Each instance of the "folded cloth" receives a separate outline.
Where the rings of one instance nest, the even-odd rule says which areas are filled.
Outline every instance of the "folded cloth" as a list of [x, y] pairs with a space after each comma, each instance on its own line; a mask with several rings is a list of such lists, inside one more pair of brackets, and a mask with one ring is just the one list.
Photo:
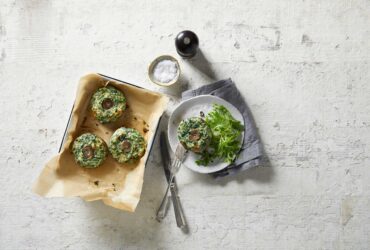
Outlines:
[[197, 89], [192, 90], [188, 90], [182, 93], [182, 101], [199, 95], [213, 95], [221, 98], [232, 104], [240, 111], [244, 118], [244, 124], [245, 128], [244, 135], [244, 141], [238, 157], [233, 163], [224, 169], [211, 174], [217, 178], [230, 175], [233, 175], [245, 170], [261, 165], [263, 158], [263, 153], [262, 146], [254, 121], [251, 113], [247, 105], [233, 81], [230, 79], [221, 80], [211, 84], [203, 86]]

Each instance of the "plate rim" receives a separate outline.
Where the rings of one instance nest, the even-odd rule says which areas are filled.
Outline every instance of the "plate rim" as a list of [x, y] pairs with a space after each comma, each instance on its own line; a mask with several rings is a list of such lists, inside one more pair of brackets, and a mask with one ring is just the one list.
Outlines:
[[[175, 113], [179, 108], [187, 103], [194, 101], [195, 99], [208, 98], [218, 99], [219, 101], [227, 103], [231, 106], [235, 108], [235, 110], [239, 113], [242, 118], [242, 121], [243, 127], [245, 123], [243, 114], [239, 111], [239, 109], [232, 104], [226, 100], [217, 96], [215, 96], [210, 94], [206, 94], [204, 95], [200, 95], [192, 97], [181, 102], [174, 108], [169, 118], [167, 127], [168, 137], [170, 137], [169, 132], [170, 134], [170, 130], [171, 124], [174, 119], [173, 117]], [[207, 167], [203, 167], [205, 171], [201, 171], [203, 170], [199, 167], [194, 168], [187, 165], [183, 163], [184, 166], [193, 171], [198, 173], [207, 174], [217, 172], [229, 166], [231, 164], [227, 164], [221, 168], [219, 167], [220, 168], [211, 169]], [[170, 139], [168, 139], [172, 153], [174, 153], [174, 149], [171, 143]], [[243, 135], [243, 139], [241, 142], [240, 148], [241, 148], [244, 142], [244, 137]], [[245, 133], [244, 130], [243, 133]]]

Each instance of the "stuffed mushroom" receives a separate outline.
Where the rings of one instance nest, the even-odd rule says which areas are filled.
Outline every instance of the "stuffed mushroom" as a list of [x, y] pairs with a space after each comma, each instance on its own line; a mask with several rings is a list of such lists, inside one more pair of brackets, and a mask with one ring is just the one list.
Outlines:
[[135, 162], [133, 161], [140, 159], [144, 155], [146, 148], [146, 144], [145, 140], [141, 134], [136, 130], [131, 128], [127, 128], [121, 127], [114, 132], [110, 140], [109, 145], [109, 150], [115, 160], [116, 160], [120, 163]]
[[186, 149], [192, 151], [196, 153], [201, 153], [205, 151], [211, 142], [212, 134], [210, 129], [207, 125], [204, 120], [198, 117], [191, 117], [180, 122], [179, 126], [177, 130], [177, 135], [180, 142]]
[[123, 93], [112, 86], [107, 87], [99, 88], [93, 95], [91, 99], [91, 109], [94, 116], [99, 122], [104, 123], [115, 122], [118, 118], [122, 116], [123, 113], [126, 108], [126, 99]]
[[93, 134], [89, 133], [85, 133], [76, 138], [73, 144], [72, 150], [76, 163], [81, 166], [87, 168], [95, 168], [99, 166], [103, 163], [106, 158], [107, 154], [107, 147], [104, 141], [99, 137]]

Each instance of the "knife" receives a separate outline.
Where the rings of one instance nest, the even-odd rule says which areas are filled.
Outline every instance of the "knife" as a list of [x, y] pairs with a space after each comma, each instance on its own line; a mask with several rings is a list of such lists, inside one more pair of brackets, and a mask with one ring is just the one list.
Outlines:
[[[180, 229], [186, 227], [186, 223], [183, 211], [181, 205], [179, 197], [177, 193], [177, 190], [176, 181], [174, 177], [173, 180], [170, 186], [171, 197], [174, 207], [175, 216], [177, 225]], [[167, 139], [165, 134], [163, 131], [160, 136], [160, 151], [161, 153], [162, 163], [167, 181], [168, 183], [170, 180], [170, 170], [171, 162], [167, 143]]]

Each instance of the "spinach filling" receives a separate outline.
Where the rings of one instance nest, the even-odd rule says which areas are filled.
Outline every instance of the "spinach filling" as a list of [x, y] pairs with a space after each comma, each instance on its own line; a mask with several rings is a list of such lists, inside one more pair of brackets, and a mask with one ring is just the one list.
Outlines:
[[140, 158], [144, 155], [146, 148], [146, 144], [145, 140], [141, 134], [137, 130], [130, 128], [123, 128], [123, 127], [116, 130], [113, 134], [110, 140], [109, 145], [109, 150], [114, 158], [120, 163], [132, 162]]
[[72, 147], [72, 151], [74, 155], [76, 163], [83, 167], [88, 168], [95, 168], [101, 165], [106, 158], [107, 154], [107, 150], [105, 142], [99, 137], [93, 134], [89, 133], [85, 133], [75, 139]]
[[123, 93], [112, 86], [107, 87], [99, 88], [94, 94], [91, 99], [91, 109], [95, 118], [102, 123], [114, 122], [121, 116], [126, 108], [126, 99]]
[[198, 117], [191, 117], [180, 122], [177, 132], [178, 138], [181, 144], [187, 149], [192, 151], [196, 153], [201, 153], [205, 151], [211, 140], [212, 135], [210, 130], [204, 120]]

